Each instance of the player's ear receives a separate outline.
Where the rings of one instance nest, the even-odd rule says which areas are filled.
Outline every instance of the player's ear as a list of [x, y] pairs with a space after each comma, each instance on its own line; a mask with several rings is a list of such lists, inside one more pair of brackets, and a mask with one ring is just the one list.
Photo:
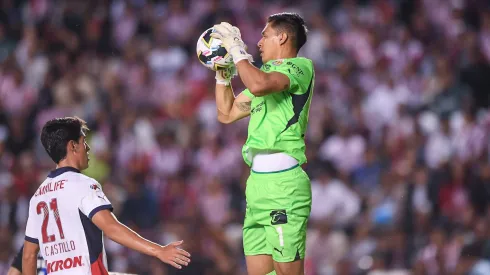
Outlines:
[[279, 44], [282, 45], [286, 43], [288, 39], [289, 38], [287, 33], [285, 32], [283, 32], [279, 34]]
[[68, 143], [67, 149], [72, 152], [76, 152], [77, 148], [77, 145], [75, 141], [74, 140], [70, 140]]

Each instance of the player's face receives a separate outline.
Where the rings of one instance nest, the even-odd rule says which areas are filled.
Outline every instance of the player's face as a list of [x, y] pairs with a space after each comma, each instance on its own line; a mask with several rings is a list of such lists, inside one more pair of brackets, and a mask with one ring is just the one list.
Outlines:
[[257, 44], [259, 48], [261, 58], [263, 63], [265, 63], [271, 60], [275, 59], [280, 46], [280, 38], [277, 32], [271, 27], [269, 23], [267, 24], [262, 32], [262, 36], [261, 40]]
[[80, 168], [80, 170], [83, 170], [88, 168], [89, 164], [88, 164], [90, 159], [89, 156], [90, 146], [87, 144], [85, 135], [82, 135], [79, 140], [78, 142], [79, 146], [77, 152]]

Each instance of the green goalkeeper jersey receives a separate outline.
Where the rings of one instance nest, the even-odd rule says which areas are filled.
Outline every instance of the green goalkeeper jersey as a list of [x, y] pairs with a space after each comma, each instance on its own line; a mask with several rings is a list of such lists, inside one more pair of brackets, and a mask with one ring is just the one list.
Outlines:
[[252, 99], [250, 118], [248, 129], [248, 136], [245, 144], [242, 150], [243, 157], [246, 163], [250, 166], [254, 155], [259, 152], [283, 152], [297, 159], [300, 165], [306, 162], [305, 147], [305, 143], [304, 139], [308, 121], [308, 117], [311, 100], [313, 92], [315, 75], [312, 60], [305, 58], [298, 57], [286, 59], [272, 60], [262, 66], [261, 70], [265, 72], [279, 72], [284, 74], [289, 77], [290, 83], [289, 88], [281, 92], [275, 93], [260, 97], [256, 97], [247, 89], [242, 92]]

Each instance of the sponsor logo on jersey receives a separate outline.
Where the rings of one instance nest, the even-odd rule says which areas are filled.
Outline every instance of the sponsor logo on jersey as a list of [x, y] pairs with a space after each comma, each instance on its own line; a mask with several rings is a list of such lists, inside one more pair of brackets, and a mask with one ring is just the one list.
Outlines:
[[271, 67], [271, 65], [269, 64], [264, 64], [263, 67], [264, 71], [269, 71]]
[[71, 258], [67, 258], [63, 260], [54, 261], [47, 264], [47, 272], [50, 273], [59, 271], [64, 270], [66, 270], [77, 267], [82, 266], [82, 256], [78, 256]]
[[272, 62], [272, 65], [277, 66], [281, 65], [283, 62], [283, 60], [281, 59], [277, 60], [276, 60]]
[[93, 184], [89, 187], [94, 190], [95, 190], [96, 194], [99, 198], [104, 198], [105, 196], [100, 187], [96, 184]]
[[39, 187], [34, 196], [36, 197], [47, 193], [52, 192], [59, 190], [64, 189], [64, 183], [67, 181], [65, 180], [59, 180], [61, 181], [54, 182], [50, 182], [43, 186]]
[[252, 115], [263, 110], [265, 103], [263, 100], [262, 102], [258, 104], [254, 107], [251, 109], [251, 113]]
[[293, 63], [289, 61], [285, 64], [287, 65], [291, 67], [292, 68], [288, 68], [288, 72], [291, 74], [296, 74], [297, 76], [302, 75], [304, 75], [304, 73], [302, 69], [300, 67]]

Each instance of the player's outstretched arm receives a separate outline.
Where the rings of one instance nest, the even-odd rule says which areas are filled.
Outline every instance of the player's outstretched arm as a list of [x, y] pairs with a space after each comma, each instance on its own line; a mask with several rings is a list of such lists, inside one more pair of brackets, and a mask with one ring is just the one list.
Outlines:
[[39, 250], [39, 245], [28, 241], [24, 241], [24, 244], [22, 260], [22, 274], [31, 275], [36, 275], [37, 271], [37, 257]]
[[251, 103], [251, 99], [247, 96], [245, 94], [241, 93], [235, 98], [232, 88], [224, 85], [216, 84], [216, 100], [218, 119], [219, 122], [227, 124], [234, 122], [243, 118], [250, 115]]
[[150, 256], [156, 257], [163, 262], [171, 265], [181, 270], [182, 265], [187, 266], [190, 261], [190, 254], [186, 251], [178, 247], [183, 243], [183, 241], [175, 242], [169, 244], [165, 246], [162, 246], [145, 239], [118, 221], [116, 217], [108, 210], [101, 210], [92, 217], [92, 222], [112, 240], [124, 246]]

